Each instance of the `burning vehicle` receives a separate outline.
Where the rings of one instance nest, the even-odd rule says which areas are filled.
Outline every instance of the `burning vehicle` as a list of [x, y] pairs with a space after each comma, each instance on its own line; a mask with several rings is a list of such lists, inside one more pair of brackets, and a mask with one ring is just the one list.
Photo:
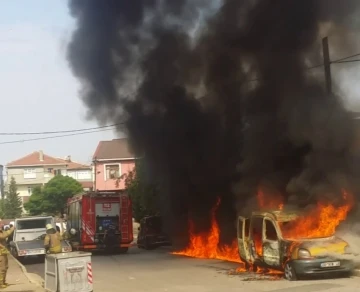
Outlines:
[[[135, 155], [142, 157], [149, 180], [156, 183], [159, 193], [157, 200], [169, 236], [183, 238], [189, 235], [188, 246], [175, 254], [201, 258], [220, 259], [239, 263], [239, 270], [245, 271], [245, 266], [256, 266], [259, 272], [266, 265], [275, 269], [301, 275], [301, 270], [314, 272], [340, 270], [344, 267], [343, 261], [337, 260], [346, 249], [346, 244], [334, 236], [337, 227], [346, 217], [351, 204], [337, 206], [336, 200], [341, 200], [341, 190], [345, 189], [354, 194], [359, 194], [359, 166], [360, 148], [356, 146], [359, 126], [345, 107], [346, 90], [340, 90], [340, 80], [333, 75], [337, 90], [332, 91], [329, 85], [329, 63], [336, 65], [335, 59], [348, 61], [350, 55], [358, 51], [358, 42], [352, 42], [359, 29], [358, 18], [360, 1], [311, 0], [297, 1], [280, 0], [208, 1], [85, 1], [69, 0], [69, 10], [78, 23], [66, 54], [72, 71], [82, 84], [81, 99], [89, 111], [89, 116], [103, 124], [113, 122], [119, 132], [126, 132]], [[258, 237], [265, 241], [261, 252], [266, 254], [264, 220], [271, 218], [278, 242], [266, 244], [272, 247], [278, 245], [278, 259], [271, 260], [253, 252], [250, 243], [256, 239], [251, 226], [253, 216], [242, 210], [281, 210], [291, 197], [303, 202], [300, 208], [318, 204], [310, 214], [298, 214], [291, 221], [284, 209], [282, 213], [263, 213]], [[267, 187], [263, 200], [270, 203], [269, 192], [280, 192], [284, 199], [273, 206], [248, 206], [248, 202], [255, 199], [259, 187]], [[244, 262], [239, 258], [239, 243], [235, 233], [238, 213], [250, 220], [244, 220], [243, 239], [248, 233], [249, 243], [243, 256]], [[329, 35], [332, 55], [326, 65], [322, 57], [321, 40]], [[298, 266], [301, 257], [315, 257], [300, 261], [319, 266]], [[326, 69], [326, 79], [319, 70], [322, 66]], [[188, 216], [188, 223], [182, 219], [183, 213]], [[353, 199], [359, 202], [359, 195]], [[333, 266], [324, 268], [321, 264]]]
[[298, 219], [302, 216], [295, 213], [276, 210], [278, 211], [258, 212], [253, 212], [250, 218], [239, 216], [237, 232], [238, 244], [240, 258], [245, 264], [246, 268], [256, 271], [258, 267], [269, 268], [284, 271], [284, 275], [287, 280], [293, 281], [305, 275], [334, 273], [351, 274], [354, 266], [352, 260], [338, 258], [335, 256], [347, 253], [348, 245], [345, 241], [335, 236], [319, 238], [301, 238], [302, 234], [296, 237], [296, 232], [289, 233], [289, 227], [293, 228]]
[[199, 258], [210, 258], [236, 262], [241, 265], [236, 271], [241, 272], [249, 271], [276, 275], [283, 274], [287, 280], [293, 281], [306, 276], [314, 275], [335, 274], [350, 275], [355, 267], [353, 261], [343, 255], [350, 254], [350, 248], [347, 242], [335, 235], [336, 229], [346, 218], [353, 205], [352, 195], [344, 191], [342, 203], [338, 206], [327, 203], [318, 203], [317, 206], [306, 212], [290, 207], [284, 208], [282, 197], [274, 197], [266, 196], [260, 189], [257, 194], [257, 204], [259, 211], [252, 211], [249, 217], [237, 216], [237, 239], [229, 245], [220, 244], [220, 229], [216, 219], [216, 212], [220, 204], [220, 199], [211, 211], [211, 227], [209, 232], [195, 235], [193, 224], [190, 220], [190, 241], [186, 249], [173, 254]]

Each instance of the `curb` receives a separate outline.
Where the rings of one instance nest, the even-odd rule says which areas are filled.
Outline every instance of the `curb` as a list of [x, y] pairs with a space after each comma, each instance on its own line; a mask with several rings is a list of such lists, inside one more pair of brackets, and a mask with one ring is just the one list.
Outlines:
[[8, 256], [12, 257], [12, 258], [18, 265], [21, 269], [24, 274], [30, 283], [42, 288], [43, 288], [43, 282], [40, 282], [36, 280], [32, 279], [32, 278], [27, 271], [25, 266], [23, 264], [10, 254]]

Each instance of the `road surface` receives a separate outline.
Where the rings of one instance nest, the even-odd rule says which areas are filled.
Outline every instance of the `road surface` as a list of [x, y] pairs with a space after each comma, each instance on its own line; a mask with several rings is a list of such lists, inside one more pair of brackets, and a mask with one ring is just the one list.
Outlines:
[[[237, 268], [236, 264], [215, 260], [203, 260], [171, 255], [164, 249], [149, 251], [140, 250], [135, 247], [131, 249], [128, 254], [111, 256], [107, 255], [96, 255], [92, 257], [94, 281], [94, 291], [110, 292], [120, 290], [132, 292], [160, 292], [216, 292], [220, 291], [235, 292], [261, 291], [276, 292], [309, 292], [322, 291], [335, 292], [358, 291], [360, 284], [359, 278], [302, 281], [292, 282], [284, 280], [277, 280], [247, 273], [232, 275], [231, 271]], [[44, 263], [25, 263], [28, 272], [44, 276]]]

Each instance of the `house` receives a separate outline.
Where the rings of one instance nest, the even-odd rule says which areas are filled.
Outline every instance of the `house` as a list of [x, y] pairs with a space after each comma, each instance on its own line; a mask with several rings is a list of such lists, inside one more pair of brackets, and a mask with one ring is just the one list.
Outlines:
[[114, 139], [110, 141], [100, 141], [93, 156], [94, 182], [94, 188], [97, 190], [121, 190], [125, 189], [125, 185], [124, 180], [117, 180], [117, 179], [133, 170], [135, 166], [135, 157], [129, 148], [128, 141], [125, 137], [120, 139]]
[[92, 170], [91, 166], [78, 163], [72, 161], [70, 155], [63, 159], [47, 155], [41, 151], [36, 151], [26, 156], [11, 162], [6, 165], [7, 184], [9, 184], [11, 176], [15, 178], [17, 185], [18, 191], [23, 203], [27, 202], [32, 193], [33, 188], [37, 186], [41, 186], [45, 184], [57, 174], [66, 175], [72, 177], [80, 182], [83, 186], [85, 190], [92, 190]]

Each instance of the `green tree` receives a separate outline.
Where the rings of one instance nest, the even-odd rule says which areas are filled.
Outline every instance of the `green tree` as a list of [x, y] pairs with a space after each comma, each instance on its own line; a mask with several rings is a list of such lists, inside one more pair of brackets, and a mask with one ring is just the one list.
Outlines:
[[53, 178], [40, 190], [36, 190], [30, 198], [28, 203], [26, 203], [24, 207], [30, 214], [35, 215], [45, 214], [50, 215], [58, 215], [64, 213], [64, 208], [65, 210], [67, 200], [77, 194], [83, 191], [81, 184], [73, 178], [66, 176], [58, 175]]
[[21, 217], [22, 213], [22, 202], [18, 192], [17, 189], [16, 181], [14, 177], [11, 177], [11, 179], [8, 192], [6, 194], [4, 204], [4, 208], [3, 212], [4, 214], [4, 218], [9, 218], [9, 219]]
[[25, 211], [26, 209], [30, 216], [40, 215], [43, 215], [44, 213], [43, 204], [44, 196], [43, 198], [42, 188], [39, 186], [37, 186], [33, 188], [31, 196], [28, 202], [27, 201], [24, 205]]
[[4, 214], [5, 206], [5, 199], [1, 198], [0, 201], [0, 218], [5, 218], [5, 212]]
[[156, 215], [159, 213], [158, 204], [158, 188], [156, 184], [150, 183], [145, 180], [145, 171], [142, 160], [137, 160], [134, 170], [122, 176], [120, 179], [124, 179], [125, 184], [125, 188], [132, 201], [133, 209], [133, 216], [138, 223], [144, 216]]

